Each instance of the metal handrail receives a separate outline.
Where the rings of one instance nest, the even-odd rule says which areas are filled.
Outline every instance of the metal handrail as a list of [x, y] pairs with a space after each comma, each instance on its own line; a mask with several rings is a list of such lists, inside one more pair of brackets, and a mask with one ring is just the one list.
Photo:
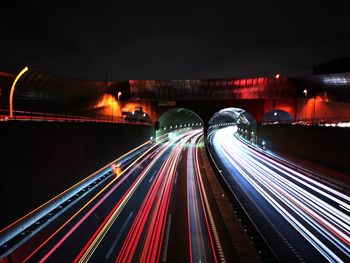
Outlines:
[[56, 113], [48, 113], [28, 111], [21, 111], [19, 110], [13, 111], [13, 117], [9, 117], [9, 110], [0, 109], [0, 121], [10, 121], [14, 120], [19, 121], [33, 121], [54, 122], [52, 121], [61, 122], [84, 122], [107, 123], [128, 123], [137, 124], [150, 125], [150, 123], [143, 122], [135, 120], [136, 121], [127, 121], [124, 117], [118, 116], [103, 116], [93, 117], [81, 115], [62, 114]]

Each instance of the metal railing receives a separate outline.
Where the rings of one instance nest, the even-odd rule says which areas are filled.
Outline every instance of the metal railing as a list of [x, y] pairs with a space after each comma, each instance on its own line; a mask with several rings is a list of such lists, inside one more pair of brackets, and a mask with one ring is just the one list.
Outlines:
[[128, 123], [137, 124], [150, 125], [150, 123], [143, 122], [135, 120], [125, 120], [125, 116], [105, 116], [107, 115], [94, 116], [74, 115], [70, 114], [54, 113], [36, 112], [30, 111], [18, 111], [20, 110], [13, 111], [13, 117], [10, 117], [9, 110], [4, 110], [0, 109], [0, 121], [31, 121], [54, 122], [80, 122], [103, 123]]

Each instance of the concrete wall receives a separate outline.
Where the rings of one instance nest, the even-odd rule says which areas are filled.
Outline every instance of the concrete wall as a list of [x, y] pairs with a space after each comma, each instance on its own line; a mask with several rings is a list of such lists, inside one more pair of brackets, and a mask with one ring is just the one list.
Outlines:
[[[0, 110], [9, 110], [9, 97], [12, 84], [16, 76], [15, 75], [4, 72], [0, 72]], [[1, 113], [0, 111], [0, 115], [5, 113]]]
[[345, 173], [350, 176], [350, 156], [349, 152], [350, 146], [350, 130], [346, 128], [325, 127], [311, 126], [283, 125], [272, 125], [268, 126], [259, 126], [259, 137], [264, 139], [271, 143], [272, 150], [275, 150], [301, 158]]
[[0, 122], [0, 173], [1, 177], [0, 190], [0, 229], [12, 222], [82, 179], [129, 150], [141, 144], [154, 135], [153, 126], [122, 124], [65, 123], [23, 122]]

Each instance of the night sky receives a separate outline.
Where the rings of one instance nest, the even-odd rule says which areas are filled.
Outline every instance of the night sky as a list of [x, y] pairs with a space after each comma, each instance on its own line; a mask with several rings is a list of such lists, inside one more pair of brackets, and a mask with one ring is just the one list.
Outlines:
[[40, 5], [33, 4], [37, 1], [15, 2], [11, 6], [1, 3], [0, 12], [0, 71], [16, 72], [26, 65], [45, 72], [81, 78], [104, 80], [106, 73], [109, 80], [168, 78], [217, 78], [282, 74], [293, 76], [311, 74], [313, 65], [335, 58], [350, 56], [350, 19], [349, 10], [339, 1], [213, 1], [209, 4], [173, 1], [152, 2], [118, 1], [47, 1]]

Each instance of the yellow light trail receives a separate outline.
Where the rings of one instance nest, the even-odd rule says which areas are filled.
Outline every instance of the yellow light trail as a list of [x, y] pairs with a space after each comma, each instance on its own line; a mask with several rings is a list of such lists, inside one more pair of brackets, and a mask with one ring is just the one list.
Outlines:
[[23, 68], [20, 72], [16, 77], [12, 85], [9, 98], [10, 115], [9, 117], [12, 118], [13, 116], [13, 97], [16, 85], [17, 82], [24, 73], [28, 71], [28, 67]]

